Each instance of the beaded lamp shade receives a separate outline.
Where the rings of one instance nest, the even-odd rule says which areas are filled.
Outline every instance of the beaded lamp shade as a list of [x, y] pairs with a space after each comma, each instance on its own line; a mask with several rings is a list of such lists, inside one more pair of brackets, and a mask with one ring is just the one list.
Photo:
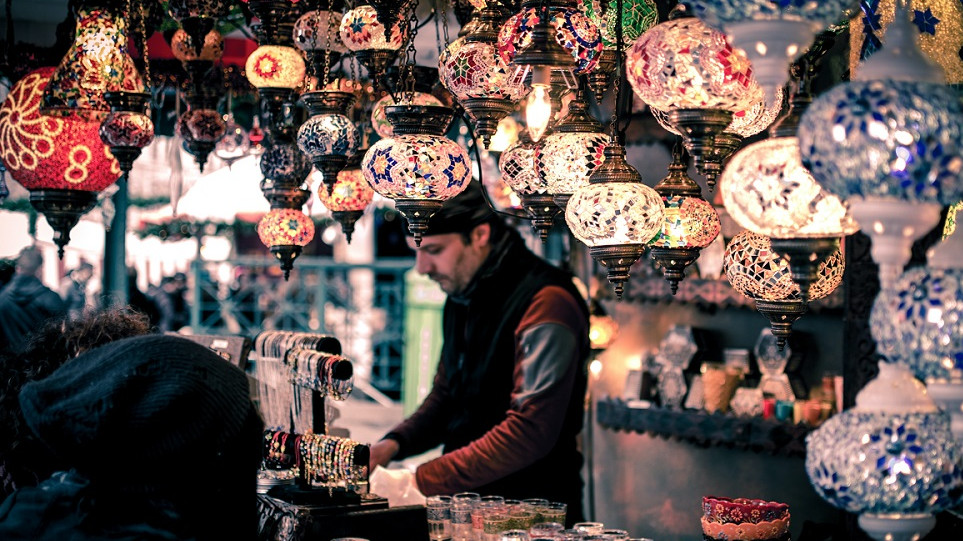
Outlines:
[[376, 9], [369, 5], [361, 5], [345, 13], [341, 21], [339, 29], [341, 39], [345, 47], [351, 51], [372, 50], [385, 50], [398, 51], [403, 46], [403, 33], [399, 24], [394, 24], [390, 31], [386, 31], [385, 25], [378, 20]]
[[[550, 25], [554, 31], [555, 40], [571, 54], [576, 63], [574, 71], [575, 75], [589, 73], [598, 65], [603, 48], [601, 35], [597, 26], [577, 9], [571, 8], [562, 8], [550, 11]], [[535, 8], [527, 8], [515, 14], [504, 23], [499, 32], [498, 41], [498, 52], [503, 62], [507, 65], [511, 64], [518, 52], [528, 46], [532, 40], [532, 31], [539, 20], [539, 10]]]
[[302, 247], [307, 245], [314, 237], [315, 229], [313, 221], [300, 210], [287, 208], [273, 208], [258, 222], [257, 231], [261, 242], [268, 247], [280, 262], [286, 281], [293, 266], [293, 261], [301, 252]]
[[294, 27], [294, 41], [296, 46], [303, 51], [308, 52], [312, 51], [325, 50], [343, 54], [349, 51], [342, 40], [340, 33], [340, 27], [344, 14], [335, 11], [315, 10], [307, 12], [298, 19]]
[[224, 43], [222, 35], [216, 30], [211, 30], [205, 35], [199, 53], [193, 41], [193, 40], [187, 32], [182, 29], [177, 29], [171, 39], [171, 49], [174, 57], [182, 62], [197, 60], [203, 60], [215, 62], [223, 56]]
[[[394, 132], [393, 125], [389, 122], [385, 113], [385, 108], [397, 104], [392, 96], [389, 93], [377, 101], [372, 109], [371, 116], [371, 123], [373, 128], [378, 135], [383, 138], [393, 137]], [[412, 105], [443, 106], [442, 102], [434, 96], [428, 93], [418, 91], [411, 93], [411, 100], [407, 100], [407, 92], [402, 98], [402, 103]]]
[[306, 70], [304, 61], [298, 50], [292, 47], [277, 45], [261, 45], [250, 54], [245, 65], [245, 72], [248, 79], [255, 88], [272, 88], [295, 89], [302, 83]]
[[145, 87], [128, 52], [127, 24], [124, 18], [111, 10], [95, 8], [82, 8], [77, 11], [77, 22], [74, 42], [45, 87], [41, 107], [43, 114], [61, 116], [80, 116], [88, 120], [102, 120], [110, 108], [103, 96], [107, 91], [143, 92]]
[[98, 192], [115, 182], [121, 174], [119, 165], [99, 138], [100, 121], [86, 121], [80, 117], [54, 117], [43, 115], [40, 111], [41, 97], [54, 71], [50, 66], [30, 72], [15, 84], [0, 108], [0, 155], [11, 177], [29, 190], [59, 189]]

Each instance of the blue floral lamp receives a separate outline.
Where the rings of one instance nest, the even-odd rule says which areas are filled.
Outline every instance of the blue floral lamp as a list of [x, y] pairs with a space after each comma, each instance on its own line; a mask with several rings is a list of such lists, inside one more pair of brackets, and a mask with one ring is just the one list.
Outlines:
[[915, 541], [926, 535], [936, 525], [934, 514], [957, 505], [963, 492], [963, 464], [959, 447], [954, 444], [947, 416], [939, 411], [920, 382], [901, 364], [880, 362], [880, 373], [858, 394], [855, 407], [832, 417], [807, 437], [806, 469], [812, 484], [821, 497], [834, 506], [859, 515], [858, 524], [871, 538], [883, 541]]
[[852, 214], [864, 232], [872, 238], [872, 256], [880, 267], [880, 279], [884, 289], [892, 287], [909, 258], [912, 243], [937, 225], [941, 208], [963, 199], [963, 183], [959, 180], [963, 167], [963, 108], [957, 95], [946, 85], [943, 70], [920, 51], [904, 0], [898, 0], [894, 21], [886, 32], [884, 48], [863, 63], [853, 81], [838, 85], [815, 100], [802, 117], [798, 134], [802, 161], [823, 188], [849, 202]]

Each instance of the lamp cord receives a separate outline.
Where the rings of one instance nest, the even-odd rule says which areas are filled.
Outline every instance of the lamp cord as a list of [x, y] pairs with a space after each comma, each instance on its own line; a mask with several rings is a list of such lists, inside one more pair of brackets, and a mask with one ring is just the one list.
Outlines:
[[622, 15], [623, 5], [623, 0], [617, 0], [616, 7], [617, 12], [615, 24], [616, 38], [616, 70], [615, 91], [615, 101], [612, 122], [612, 136], [616, 144], [623, 145], [625, 136], [624, 129], [619, 126], [620, 115], [619, 113], [622, 106], [623, 94], [622, 82], [623, 76], [624, 51], [623, 42], [623, 19]]

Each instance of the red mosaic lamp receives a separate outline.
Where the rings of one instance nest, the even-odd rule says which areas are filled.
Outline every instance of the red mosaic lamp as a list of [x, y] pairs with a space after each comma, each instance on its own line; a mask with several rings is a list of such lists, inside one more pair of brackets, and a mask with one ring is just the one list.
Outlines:
[[54, 239], [62, 258], [65, 245], [69, 242], [69, 233], [80, 217], [95, 206], [98, 193], [117, 181], [122, 169], [107, 146], [102, 143], [99, 134], [101, 123], [76, 115], [63, 117], [43, 115], [40, 111], [42, 97], [55, 71], [53, 67], [44, 67], [29, 73], [14, 85], [0, 109], [0, 156], [11, 177], [29, 191], [31, 203], [37, 211], [43, 214], [54, 231]]
[[273, 208], [258, 222], [257, 231], [261, 242], [268, 247], [281, 265], [285, 280], [288, 279], [294, 261], [301, 253], [303, 248], [314, 238], [315, 228], [313, 221], [299, 209], [283, 208]]
[[355, 223], [361, 218], [365, 210], [374, 198], [374, 190], [364, 178], [361, 168], [361, 161], [367, 149], [362, 149], [352, 156], [345, 168], [337, 174], [337, 179], [333, 186], [329, 188], [325, 183], [321, 183], [318, 188], [318, 197], [327, 209], [332, 212], [333, 217], [340, 225], [349, 245], [355, 228]]

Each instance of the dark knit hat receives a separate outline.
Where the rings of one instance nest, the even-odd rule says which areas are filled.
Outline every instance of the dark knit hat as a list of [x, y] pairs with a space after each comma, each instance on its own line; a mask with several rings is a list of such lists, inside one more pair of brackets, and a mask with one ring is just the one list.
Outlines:
[[68, 362], [47, 378], [24, 386], [20, 401], [27, 424], [45, 444], [79, 471], [92, 479], [110, 484], [165, 485], [183, 481], [183, 475], [171, 475], [182, 470], [198, 476], [219, 461], [225, 452], [245, 452], [229, 449], [253, 413], [246, 376], [242, 371], [207, 348], [180, 337], [165, 335], [149, 335], [120, 340], [89, 351]]
[[479, 182], [473, 180], [465, 190], [453, 198], [445, 202], [441, 208], [430, 217], [426, 236], [448, 233], [467, 233], [480, 224], [496, 220], [497, 216], [490, 208], [484, 196]]

